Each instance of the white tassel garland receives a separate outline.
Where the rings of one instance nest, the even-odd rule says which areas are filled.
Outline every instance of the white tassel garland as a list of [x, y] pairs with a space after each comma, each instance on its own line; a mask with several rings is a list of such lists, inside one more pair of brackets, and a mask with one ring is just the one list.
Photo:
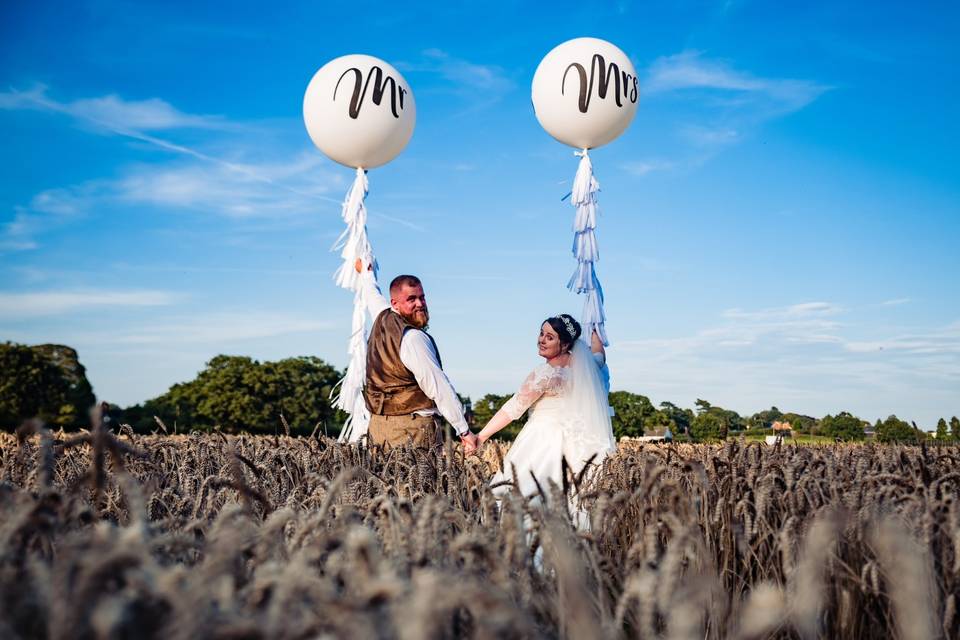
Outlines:
[[356, 272], [355, 263], [359, 258], [364, 265], [372, 264], [374, 279], [379, 271], [366, 232], [367, 214], [364, 203], [368, 190], [367, 176], [363, 168], [358, 168], [355, 179], [343, 203], [342, 215], [346, 228], [335, 244], [332, 250], [340, 249], [343, 262], [334, 275], [336, 285], [355, 292], [351, 334], [348, 345], [349, 363], [344, 377], [335, 387], [331, 394], [333, 407], [344, 410], [349, 416], [339, 437], [339, 442], [357, 442], [368, 432], [369, 412], [365, 404], [362, 392], [365, 381], [368, 330], [366, 317], [367, 303], [361, 283], [361, 273]]
[[599, 251], [594, 231], [597, 225], [598, 212], [597, 195], [599, 191], [599, 184], [594, 176], [588, 150], [574, 153], [581, 158], [571, 191], [571, 202], [576, 209], [573, 229], [575, 233], [571, 252], [577, 260], [577, 266], [567, 285], [568, 289], [578, 294], [587, 294], [581, 320], [583, 339], [589, 341], [594, 329], [605, 346], [610, 346], [605, 330], [605, 315], [603, 307], [603, 291], [596, 274], [595, 264], [599, 259]]

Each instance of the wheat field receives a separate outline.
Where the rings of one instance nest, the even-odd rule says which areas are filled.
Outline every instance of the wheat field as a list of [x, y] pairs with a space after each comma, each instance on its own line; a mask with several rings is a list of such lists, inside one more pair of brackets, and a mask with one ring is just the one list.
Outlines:
[[[956, 612], [960, 575], [960, 448], [856, 445], [770, 447], [733, 441], [724, 445], [624, 445], [592, 476], [545, 488], [534, 501], [511, 495], [498, 504], [486, 484], [503, 450], [492, 447], [466, 461], [454, 444], [435, 454], [406, 449], [382, 450], [337, 444], [333, 439], [250, 436], [113, 434], [102, 427], [72, 436], [35, 427], [0, 436], [0, 638], [222, 638], [734, 638], [952, 638], [960, 634]], [[573, 527], [563, 492], [580, 495], [593, 523], [588, 532]]]

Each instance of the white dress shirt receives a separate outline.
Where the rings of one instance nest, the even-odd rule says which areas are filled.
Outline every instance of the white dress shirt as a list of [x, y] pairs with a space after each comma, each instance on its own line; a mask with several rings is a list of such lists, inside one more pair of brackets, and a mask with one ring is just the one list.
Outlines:
[[[420, 415], [442, 415], [453, 427], [459, 436], [463, 436], [470, 432], [464, 415], [464, 411], [454, 388], [441, 367], [438, 355], [432, 340], [423, 330], [409, 329], [403, 335], [400, 346], [400, 359], [404, 366], [412, 372], [421, 390], [436, 404], [436, 409], [428, 409], [415, 412]], [[364, 291], [363, 298], [367, 301], [368, 311], [374, 320], [384, 309], [392, 309], [390, 303], [383, 297], [371, 271], [365, 271], [361, 279]]]

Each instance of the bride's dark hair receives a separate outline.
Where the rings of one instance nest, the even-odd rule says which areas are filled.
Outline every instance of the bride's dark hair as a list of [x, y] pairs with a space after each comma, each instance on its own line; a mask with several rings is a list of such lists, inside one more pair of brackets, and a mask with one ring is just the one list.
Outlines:
[[568, 314], [558, 314], [560, 315], [550, 317], [545, 320], [557, 333], [561, 344], [571, 347], [580, 336], [582, 332], [581, 325], [573, 317]]

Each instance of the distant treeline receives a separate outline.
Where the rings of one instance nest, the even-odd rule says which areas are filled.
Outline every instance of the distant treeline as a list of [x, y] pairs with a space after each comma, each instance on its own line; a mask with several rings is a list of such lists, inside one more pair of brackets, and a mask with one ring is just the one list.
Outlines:
[[[192, 381], [174, 384], [167, 392], [144, 403], [126, 407], [111, 405], [110, 418], [117, 424], [128, 424], [139, 433], [157, 431], [178, 432], [220, 430], [231, 432], [307, 435], [314, 432], [337, 436], [346, 416], [332, 407], [330, 396], [344, 372], [314, 356], [289, 358], [273, 362], [259, 362], [248, 357], [220, 355], [212, 359]], [[747, 417], [699, 399], [692, 410], [664, 401], [655, 407], [647, 396], [626, 391], [613, 391], [609, 400], [615, 411], [613, 424], [616, 437], [671, 432], [677, 438], [701, 441], [722, 439], [745, 431], [756, 432], [771, 428], [774, 422], [788, 422], [795, 433], [848, 441], [863, 440], [870, 434], [880, 441], [914, 441], [928, 437], [924, 431], [893, 415], [872, 424], [845, 411], [819, 418], [778, 410], [775, 406]], [[87, 426], [87, 412], [96, 399], [74, 349], [60, 345], [27, 346], [9, 342], [0, 344], [0, 429], [13, 430], [28, 418], [37, 418], [52, 426], [73, 429]], [[507, 400], [509, 395], [488, 394], [475, 401], [462, 397], [471, 422], [482, 427]], [[937, 441], [960, 440], [960, 420], [941, 418], [935, 428]], [[523, 425], [523, 419], [500, 434], [512, 439]]]

